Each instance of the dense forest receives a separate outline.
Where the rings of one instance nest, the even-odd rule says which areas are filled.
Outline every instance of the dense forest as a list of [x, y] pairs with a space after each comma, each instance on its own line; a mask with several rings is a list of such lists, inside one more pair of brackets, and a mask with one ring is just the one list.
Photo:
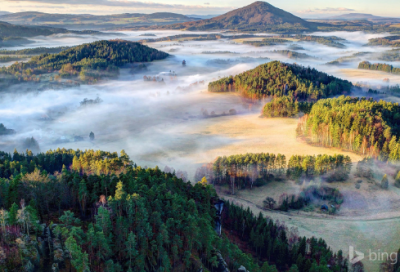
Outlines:
[[246, 41], [242, 42], [245, 44], [249, 44], [257, 47], [266, 46], [270, 46], [274, 45], [283, 44], [290, 42], [289, 40], [276, 38], [266, 38], [259, 41]]
[[362, 56], [365, 56], [371, 54], [370, 52], [358, 52], [351, 55], [342, 57], [341, 57], [333, 61], [331, 61], [325, 64], [332, 65], [336, 65], [344, 63], [349, 62], [358, 58]]
[[70, 48], [71, 47], [64, 46], [66, 47], [55, 47], [51, 48], [43, 47], [32, 48], [16, 50], [8, 50], [4, 49], [0, 50], [0, 55], [30, 55], [49, 54], [56, 54], [61, 52]]
[[319, 43], [327, 46], [339, 48], [346, 48], [346, 46], [338, 41], [345, 41], [345, 39], [334, 36], [318, 36], [306, 35], [302, 35], [299, 34], [294, 36], [294, 38], [301, 40], [299, 41], [303, 41], [314, 42]]
[[86, 30], [88, 31], [81, 31], [69, 30], [61, 28], [57, 28], [41, 26], [36, 26], [16, 25], [0, 21], [0, 37], [32, 37], [41, 35], [42, 36], [48, 36], [54, 34], [63, 33], [86, 34], [101, 34], [97, 31]]
[[398, 41], [400, 38], [400, 36], [396, 35], [392, 36], [390, 36], [379, 38], [375, 38], [369, 39], [367, 46], [387, 46], [400, 47], [400, 42]]
[[65, 77], [80, 75], [81, 80], [86, 81], [91, 78], [99, 78], [105, 74], [100, 71], [108, 72], [112, 76], [118, 73], [118, 68], [126, 64], [136, 62], [149, 62], [155, 60], [163, 59], [169, 56], [168, 54], [134, 42], [119, 40], [114, 40], [106, 41], [104, 40], [78, 46], [64, 50], [56, 54], [49, 54], [47, 53], [32, 57], [31, 61], [16, 63], [8, 67], [2, 67], [0, 71], [4, 74], [10, 75], [19, 80], [30, 81], [40, 80], [40, 75], [46, 73], [58, 71], [60, 76]]
[[8, 56], [4, 56], [0, 55], [0, 63], [16, 61], [22, 60], [23, 59], [27, 59], [31, 57], [29, 56], [18, 55]]
[[25, 38], [20, 37], [16, 37], [12, 36], [6, 37], [0, 35], [0, 45], [1, 47], [20, 46], [33, 43], [33, 42]]
[[[270, 219], [263, 218], [261, 213], [256, 217], [249, 209], [245, 210], [228, 202], [227, 202], [222, 222], [225, 229], [238, 236], [243, 241], [247, 241], [251, 248], [259, 258], [267, 260], [262, 266], [260, 271], [265, 272], [290, 271], [291, 272], [311, 272], [348, 271], [348, 261], [341, 250], [336, 253], [332, 251], [323, 239], [300, 237], [296, 228], [292, 228], [288, 229], [284, 224], [275, 223]], [[250, 269], [251, 272], [256, 271]]]
[[216, 34], [178, 34], [180, 35], [175, 35], [171, 36], [156, 38], [152, 38], [140, 40], [137, 42], [144, 43], [149, 43], [170, 41], [205, 41], [209, 40], [230, 39], [241, 39], [259, 37], [259, 36], [251, 34], [228, 35]]
[[359, 63], [358, 69], [374, 70], [379, 71], [396, 74], [400, 74], [400, 68], [393, 67], [392, 65], [387, 64], [377, 63], [371, 64], [371, 63], [367, 61], [362, 61], [364, 62]]
[[398, 49], [394, 49], [392, 50], [383, 52], [378, 58], [380, 60], [385, 61], [389, 61], [391, 62], [396, 61], [400, 61], [400, 50]]
[[308, 113], [310, 112], [313, 104], [313, 102], [309, 102], [305, 101], [303, 102], [299, 102], [292, 97], [287, 96], [278, 97], [274, 98], [269, 102], [265, 104], [262, 111], [262, 115], [265, 117], [291, 117], [296, 116], [299, 112]]
[[320, 144], [324, 146], [341, 148], [384, 160], [395, 161], [400, 160], [400, 143], [398, 139], [400, 138], [400, 108], [398, 104], [384, 101], [377, 102], [372, 99], [360, 98], [355, 98], [342, 96], [338, 98], [325, 99], [320, 100], [313, 105], [311, 112], [300, 119], [297, 131], [299, 135], [307, 137], [310, 142]]
[[274, 50], [273, 53], [277, 53], [281, 55], [285, 56], [291, 59], [306, 59], [313, 58], [313, 57], [309, 55], [304, 53], [300, 53], [295, 51], [289, 50]]
[[208, 180], [214, 184], [228, 184], [234, 194], [235, 189], [240, 189], [253, 188], [254, 185], [261, 185], [274, 179], [279, 180], [283, 178], [287, 178], [298, 181], [301, 179], [306, 179], [310, 180], [317, 176], [327, 181], [343, 181], [347, 179], [352, 166], [349, 156], [337, 155], [331, 156], [327, 155], [309, 156], [304, 156], [294, 155], [290, 157], [288, 163], [285, 156], [281, 154], [259, 153], [249, 153], [243, 154], [219, 157], [212, 163], [203, 166], [196, 171], [196, 180], [205, 175]]
[[247, 97], [257, 99], [270, 96], [274, 96], [278, 97], [287, 95], [297, 100], [308, 100], [313, 101], [333, 95], [348, 93], [351, 91], [352, 84], [348, 81], [339, 79], [324, 73], [320, 72], [315, 69], [294, 64], [288, 64], [277, 61], [274, 61], [261, 65], [253, 69], [234, 76], [226, 77], [216, 81], [209, 83], [208, 88], [209, 92], [238, 92]]
[[[214, 205], [218, 199], [214, 189], [204, 179], [194, 185], [178, 179], [174, 174], [161, 172], [157, 167], [153, 169], [142, 168], [134, 164], [123, 150], [121, 154], [90, 150], [82, 151], [60, 149], [34, 155], [28, 150], [24, 153], [1, 153], [0, 192], [0, 249], [1, 255], [0, 270], [5, 271], [175, 271], [222, 271], [237, 271], [240, 265], [253, 272], [284, 271], [288, 270], [306, 272], [313, 266], [320, 271], [347, 271], [347, 262], [340, 250], [336, 255], [322, 239], [299, 237], [297, 232], [260, 215], [256, 217], [249, 211], [226, 202], [221, 218], [223, 230], [220, 237], [213, 225], [218, 216]], [[228, 239], [240, 240], [250, 246], [250, 253], [245, 253]]]

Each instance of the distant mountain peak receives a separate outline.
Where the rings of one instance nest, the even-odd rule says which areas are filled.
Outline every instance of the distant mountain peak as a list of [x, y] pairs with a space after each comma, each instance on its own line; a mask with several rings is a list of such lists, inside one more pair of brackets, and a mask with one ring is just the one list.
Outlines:
[[[236, 9], [219, 16], [210, 19], [206, 19], [193, 22], [187, 22], [164, 27], [169, 28], [195, 30], [229, 29], [244, 30], [269, 30], [279, 28], [278, 25], [282, 29], [286, 28], [290, 25], [303, 30], [308, 30], [312, 28], [314, 24], [306, 21], [290, 13], [276, 7], [266, 2], [258, 1], [244, 7]], [[285, 27], [281, 26], [286, 25]]]

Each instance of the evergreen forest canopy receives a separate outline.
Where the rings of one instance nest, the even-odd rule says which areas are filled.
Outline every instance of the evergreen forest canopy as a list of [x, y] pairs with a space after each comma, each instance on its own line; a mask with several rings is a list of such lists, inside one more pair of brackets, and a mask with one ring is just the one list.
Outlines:
[[257, 47], [266, 46], [271, 46], [281, 44], [290, 43], [291, 41], [285, 39], [275, 38], [265, 38], [260, 41], [246, 41], [242, 42], [245, 44], [249, 44]]
[[235, 76], [226, 77], [209, 83], [208, 88], [209, 92], [238, 92], [246, 97], [258, 99], [270, 96], [280, 97], [285, 96], [293, 97], [296, 100], [308, 100], [313, 101], [335, 95], [349, 93], [352, 87], [352, 83], [348, 81], [340, 79], [318, 71], [315, 69], [294, 64], [288, 64], [277, 61], [272, 61]]
[[211, 164], [198, 169], [197, 178], [205, 174], [214, 184], [228, 184], [234, 192], [235, 188], [241, 189], [252, 188], [254, 184], [262, 184], [273, 179], [280, 180], [285, 177], [289, 179], [298, 180], [301, 176], [310, 179], [317, 177], [322, 177], [327, 181], [342, 181], [347, 180], [349, 174], [352, 166], [350, 157], [339, 154], [331, 156], [329, 155], [307, 156], [295, 155], [291, 156], [288, 162], [285, 156], [281, 154], [263, 153], [249, 153], [219, 157]]
[[51, 48], [44, 47], [40, 47], [24, 49], [16, 50], [8, 50], [4, 49], [0, 50], [0, 55], [30, 55], [49, 54], [56, 54], [70, 48], [71, 47], [64, 46], [60, 46], [62, 47], [49, 47]]
[[61, 28], [57, 28], [38, 26], [31, 26], [15, 25], [8, 23], [0, 21], [0, 37], [26, 37], [43, 36], [47, 36], [55, 34], [63, 33], [86, 34], [97, 34], [101, 32], [95, 31], [79, 31], [69, 30]]
[[395, 36], [390, 36], [379, 38], [373, 38], [368, 40], [367, 46], [385, 46], [400, 47], [400, 41], [399, 43], [400, 36], [398, 35], [393, 35]]
[[262, 111], [262, 115], [265, 117], [292, 117], [296, 116], [299, 112], [308, 113], [310, 112], [313, 104], [313, 102], [306, 102], [308, 101], [299, 102], [292, 97], [286, 96], [277, 97], [272, 99], [272, 101], [265, 104]]
[[316, 42], [327, 46], [339, 48], [345, 48], [347, 47], [343, 44], [339, 42], [341, 41], [345, 41], [345, 39], [334, 36], [320, 36], [306, 35], [302, 35], [298, 34], [293, 37], [301, 41]]
[[300, 53], [292, 50], [273, 50], [275, 51], [271, 51], [271, 52], [280, 54], [281, 55], [285, 56], [291, 59], [306, 59], [315, 58], [309, 55], [304, 53]]
[[323, 99], [316, 102], [313, 106], [310, 113], [301, 118], [297, 130], [298, 134], [306, 137], [313, 143], [317, 143], [327, 147], [336, 147], [359, 153], [386, 161], [387, 160], [394, 162], [400, 160], [400, 108], [398, 103], [389, 102], [363, 98], [355, 98], [342, 96], [338, 98]]
[[[341, 252], [333, 253], [324, 240], [312, 238], [307, 240], [285, 226], [261, 215], [255, 216], [249, 209], [245, 210], [227, 202], [221, 219], [224, 230], [220, 238], [214, 228], [216, 211], [213, 205], [218, 200], [214, 189], [204, 179], [194, 185], [184, 182], [173, 174], [160, 171], [157, 167], [153, 169], [142, 168], [133, 163], [123, 150], [120, 154], [93, 150], [79, 151], [60, 149], [34, 155], [28, 150], [24, 153], [1, 153], [0, 162], [0, 249], [2, 253], [1, 271], [51, 271], [179, 271], [219, 271], [227, 268], [234, 272], [242, 265], [252, 272], [283, 271], [287, 270], [305, 272], [315, 269], [319, 271], [347, 271], [348, 262]], [[246, 254], [228, 239], [233, 237], [249, 245], [253, 254]], [[306, 250], [306, 243], [311, 245]]]
[[362, 61], [364, 62], [359, 63], [358, 69], [374, 70], [389, 73], [396, 74], [400, 74], [400, 68], [393, 67], [392, 65], [379, 63], [375, 63], [373, 64], [367, 61]]
[[36, 76], [50, 72], [59, 71], [61, 76], [71, 76], [79, 74], [83, 80], [87, 74], [100, 77], [102, 75], [97, 71], [109, 71], [113, 73], [118, 72], [118, 67], [122, 67], [126, 64], [136, 62], [148, 62], [163, 59], [169, 56], [169, 54], [148, 47], [139, 43], [121, 40], [113, 40], [107, 41], [103, 40], [78, 46], [63, 50], [55, 54], [49, 54], [47, 53], [32, 57], [28, 62], [15, 63], [9, 67], [2, 67], [0, 71], [4, 74], [8, 74], [19, 80], [35, 80]]
[[27, 38], [41, 35], [42, 36], [49, 36], [55, 34], [65, 33], [82, 34], [101, 34], [100, 32], [88, 30], [84, 31], [79, 31], [69, 30], [61, 28], [56, 28], [40, 26], [15, 25], [0, 21], [0, 46], [20, 46], [20, 45], [32, 43], [33, 42], [25, 38]]

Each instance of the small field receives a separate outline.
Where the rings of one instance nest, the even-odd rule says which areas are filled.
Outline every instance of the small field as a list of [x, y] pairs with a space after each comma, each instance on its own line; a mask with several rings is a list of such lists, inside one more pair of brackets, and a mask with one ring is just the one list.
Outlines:
[[[365, 271], [372, 272], [379, 271], [380, 261], [369, 260], [369, 252], [388, 252], [389, 254], [398, 250], [400, 246], [398, 239], [400, 232], [400, 218], [398, 217], [383, 219], [363, 219], [355, 217], [335, 217], [327, 215], [314, 216], [295, 211], [290, 212], [268, 211], [259, 208], [253, 201], [259, 201], [263, 198], [257, 194], [255, 196], [253, 192], [241, 192], [236, 196], [220, 195], [225, 199], [242, 206], [246, 208], [248, 207], [256, 214], [261, 213], [266, 216], [284, 223], [289, 227], [294, 227], [298, 228], [300, 235], [309, 237], [314, 236], [318, 238], [323, 238], [334, 251], [343, 250], [345, 257], [349, 254], [349, 246], [353, 246], [357, 250], [362, 252], [366, 255], [363, 263], [365, 266]], [[270, 194], [275, 190], [273, 186], [271, 191]]]
[[[362, 156], [349, 152], [345, 152], [338, 149], [331, 149], [309, 145], [296, 137], [297, 118], [260, 118], [258, 113], [254, 114], [249, 114], [231, 117], [224, 117], [206, 120], [199, 123], [192, 133], [197, 133], [223, 137], [235, 140], [228, 144], [211, 150], [204, 151], [204, 155], [209, 158], [215, 158], [219, 156], [247, 153], [261, 153], [259, 152], [279, 153], [283, 154], [287, 157], [298, 154], [303, 155], [311, 155], [326, 154], [333, 155], [338, 153], [347, 155], [351, 157], [352, 161], [359, 161]], [[204, 163], [204, 161], [198, 161], [198, 163]]]
[[359, 81], [363, 81], [367, 78], [371, 80], [379, 80], [383, 82], [384, 79], [389, 79], [391, 83], [400, 84], [400, 76], [395, 74], [387, 73], [379, 71], [375, 71], [360, 69], [342, 69], [338, 71], [337, 75], [352, 81], [355, 82]]

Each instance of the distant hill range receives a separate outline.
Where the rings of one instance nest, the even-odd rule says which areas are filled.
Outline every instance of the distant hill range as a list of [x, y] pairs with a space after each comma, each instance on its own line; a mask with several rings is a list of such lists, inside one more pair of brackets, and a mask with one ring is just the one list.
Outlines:
[[22, 12], [0, 15], [0, 20], [14, 24], [25, 25], [39, 25], [57, 27], [61, 27], [71, 29], [111, 29], [136, 26], [157, 25], [171, 24], [191, 21], [201, 19], [196, 17], [190, 17], [180, 14], [165, 12], [161, 12], [149, 14], [133, 13], [129, 13], [109, 15], [72, 14], [54, 14], [30, 11], [32, 12]]
[[27, 38], [38, 36], [47, 36], [55, 34], [65, 33], [82, 34], [102, 34], [101, 32], [90, 30], [83, 31], [79, 31], [69, 30], [61, 28], [55, 28], [43, 26], [29, 26], [15, 25], [8, 23], [0, 21], [0, 46], [19, 46], [25, 44], [32, 43]]
[[281, 9], [277, 8], [266, 2], [257, 1], [250, 5], [234, 10], [222, 15], [213, 18], [164, 26], [158, 27], [161, 29], [173, 29], [198, 30], [204, 31], [209, 30], [226, 30], [251, 31], [271, 31], [285, 33], [290, 31], [291, 33], [317, 29], [317, 23], [308, 22]]
[[388, 17], [376, 16], [371, 14], [357, 13], [348, 13], [350, 14], [345, 14], [326, 18], [322, 20], [334, 20], [349, 21], [362, 20], [366, 20], [375, 23], [400, 23], [400, 18], [392, 18]]

